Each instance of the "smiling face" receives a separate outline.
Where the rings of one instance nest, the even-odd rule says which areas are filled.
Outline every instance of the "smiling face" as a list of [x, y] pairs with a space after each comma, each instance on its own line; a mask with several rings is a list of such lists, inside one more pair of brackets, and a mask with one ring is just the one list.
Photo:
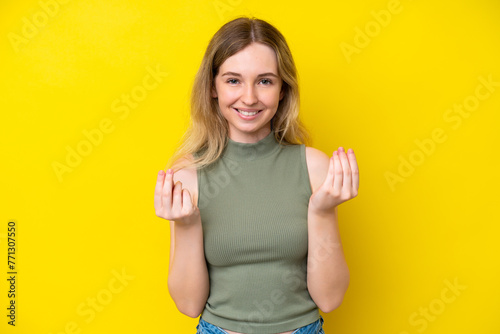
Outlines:
[[277, 57], [273, 49], [266, 45], [258, 43], [252, 43], [232, 56], [226, 59], [219, 69], [217, 75], [214, 79], [215, 87], [212, 91], [212, 97], [218, 99], [218, 104], [222, 114], [228, 122], [229, 128], [229, 137], [236, 142], [249, 143], [257, 142], [267, 136], [271, 130], [271, 121], [277, 110], [280, 101], [283, 97], [282, 86], [282, 80], [278, 75]]

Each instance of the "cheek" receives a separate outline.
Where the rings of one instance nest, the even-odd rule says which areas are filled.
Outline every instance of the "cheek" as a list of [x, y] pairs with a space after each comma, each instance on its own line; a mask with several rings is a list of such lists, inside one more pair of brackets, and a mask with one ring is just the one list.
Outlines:
[[221, 89], [218, 94], [219, 96], [219, 100], [220, 102], [231, 103], [238, 98], [238, 95], [235, 90], [223, 89]]
[[271, 106], [275, 106], [279, 104], [279, 94], [280, 94], [279, 90], [274, 91], [266, 92], [266, 94], [262, 96], [261, 100], [267, 105]]

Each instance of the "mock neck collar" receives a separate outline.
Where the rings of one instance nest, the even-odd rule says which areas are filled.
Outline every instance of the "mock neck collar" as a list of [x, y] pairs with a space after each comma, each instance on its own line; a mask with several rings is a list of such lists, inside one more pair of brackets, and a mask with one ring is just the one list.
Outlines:
[[245, 143], [237, 142], [228, 137], [227, 144], [223, 153], [223, 157], [231, 160], [240, 161], [247, 161], [258, 160], [266, 157], [270, 155], [276, 151], [280, 146], [278, 142], [275, 137], [273, 129], [268, 135], [259, 141], [254, 143]]

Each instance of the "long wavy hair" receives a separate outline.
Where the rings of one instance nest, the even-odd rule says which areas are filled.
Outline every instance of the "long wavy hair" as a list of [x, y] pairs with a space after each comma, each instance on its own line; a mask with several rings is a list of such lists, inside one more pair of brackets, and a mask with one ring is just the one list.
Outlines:
[[264, 20], [242, 16], [226, 23], [216, 32], [210, 41], [194, 81], [191, 97], [191, 105], [189, 126], [184, 135], [179, 146], [167, 163], [167, 169], [172, 168], [175, 172], [186, 167], [202, 168], [213, 163], [221, 156], [228, 141], [229, 128], [228, 123], [220, 111], [217, 100], [210, 94], [220, 67], [227, 59], [252, 43], [261, 43], [270, 47], [276, 52], [278, 64], [278, 74], [281, 78], [283, 83], [284, 96], [279, 103], [276, 114], [271, 120], [271, 129], [274, 133], [276, 140], [282, 145], [291, 145], [304, 144], [309, 145], [310, 135], [299, 118], [299, 106], [300, 102], [297, 70], [291, 52], [283, 35], [273, 26]]

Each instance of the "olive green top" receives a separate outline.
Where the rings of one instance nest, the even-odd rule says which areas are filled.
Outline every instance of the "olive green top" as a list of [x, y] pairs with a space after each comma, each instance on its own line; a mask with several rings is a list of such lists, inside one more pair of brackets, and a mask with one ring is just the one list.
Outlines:
[[222, 156], [213, 164], [197, 171], [198, 181], [198, 206], [200, 210], [204, 237], [204, 247], [210, 281], [210, 294], [200, 318], [222, 328], [242, 333], [263, 334], [277, 333], [302, 327], [319, 319], [319, 310], [308, 292], [307, 285], [308, 226], [307, 222], [308, 204], [312, 192], [306, 162], [305, 145], [280, 145], [272, 132], [256, 143], [241, 143], [229, 139]]

